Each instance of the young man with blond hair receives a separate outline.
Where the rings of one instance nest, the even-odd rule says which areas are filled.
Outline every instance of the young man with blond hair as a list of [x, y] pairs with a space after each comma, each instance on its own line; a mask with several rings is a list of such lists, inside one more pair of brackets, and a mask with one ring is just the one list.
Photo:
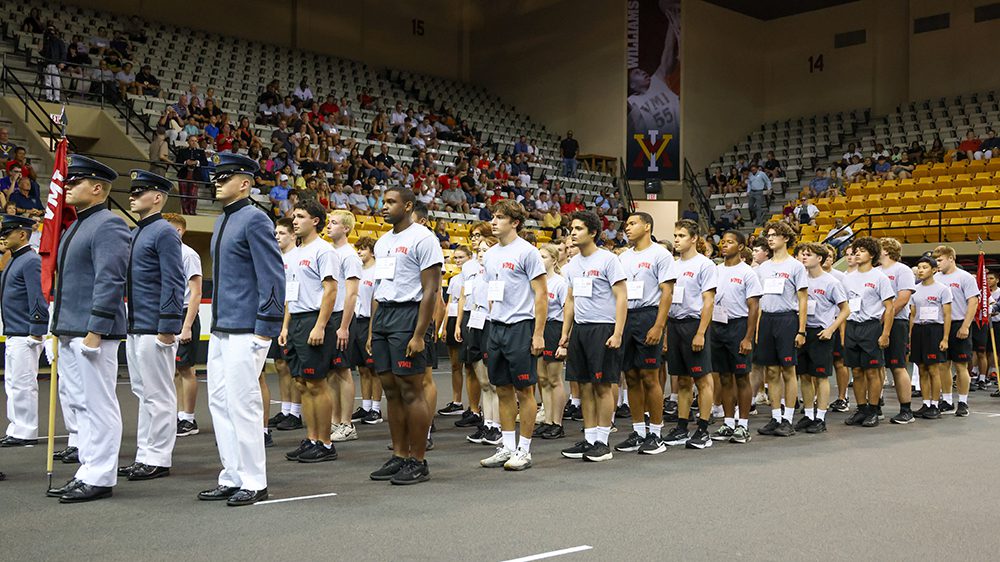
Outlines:
[[358, 439], [358, 435], [352, 421], [352, 411], [355, 398], [355, 388], [347, 352], [350, 339], [350, 329], [357, 303], [359, 282], [363, 272], [363, 264], [353, 246], [348, 243], [348, 235], [353, 231], [355, 224], [355, 217], [349, 210], [334, 210], [329, 215], [326, 233], [331, 241], [334, 250], [340, 257], [340, 264], [334, 273], [339, 287], [330, 322], [336, 327], [336, 341], [332, 343], [334, 347], [328, 379], [333, 390], [334, 401], [332, 423], [332, 440], [339, 442]]
[[[938, 261], [939, 270], [935, 277], [936, 281], [949, 287], [952, 293], [952, 322], [949, 334], [948, 357], [949, 361], [941, 378], [942, 392], [939, 408], [942, 413], [955, 409], [955, 415], [961, 417], [968, 416], [968, 395], [970, 384], [969, 366], [973, 353], [970, 331], [979, 302], [979, 290], [974, 276], [956, 266], [956, 251], [948, 246], [937, 246], [932, 255]], [[952, 380], [950, 375], [952, 363], [956, 373], [958, 392], [958, 404], [954, 405]]]
[[908, 350], [910, 345], [909, 334], [910, 299], [916, 288], [916, 281], [912, 270], [906, 265], [899, 262], [902, 250], [901, 242], [893, 238], [881, 238], [879, 241], [881, 250], [879, 270], [886, 275], [896, 295], [892, 305], [894, 317], [888, 345], [885, 351], [885, 365], [891, 371], [900, 407], [900, 412], [889, 421], [895, 424], [907, 424], [914, 420], [910, 406], [912, 392], [909, 374], [906, 369]]

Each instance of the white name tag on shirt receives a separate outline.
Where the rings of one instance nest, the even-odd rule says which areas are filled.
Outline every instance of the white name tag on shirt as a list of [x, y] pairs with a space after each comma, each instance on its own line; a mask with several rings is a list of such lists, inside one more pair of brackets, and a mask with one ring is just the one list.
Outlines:
[[919, 319], [926, 321], [936, 321], [938, 317], [938, 308], [931, 306], [923, 306], [919, 308]]
[[585, 277], [577, 277], [573, 279], [573, 297], [589, 298], [592, 297], [593, 285], [593, 279]]
[[491, 302], [503, 301], [505, 284], [503, 281], [495, 280], [489, 282], [488, 289], [488, 300]]
[[713, 309], [712, 321], [723, 324], [728, 324], [728, 315], [726, 311], [717, 302]]
[[850, 312], [855, 313], [861, 311], [861, 304], [862, 300], [861, 297], [857, 297], [849, 299], [849, 308]]
[[627, 300], [637, 300], [642, 298], [644, 291], [644, 281], [640, 280], [641, 281], [628, 281], [626, 285], [627, 289]]
[[468, 325], [470, 328], [482, 330], [484, 327], [486, 319], [486, 313], [483, 311], [477, 311], [472, 312], [470, 316]]
[[447, 305], [447, 316], [457, 316], [458, 312], [458, 303], [452, 302]]
[[808, 300], [807, 303], [807, 315], [815, 315], [816, 311], [816, 306], [817, 302], [813, 300]]
[[684, 298], [685, 286], [676, 286], [676, 283], [673, 289], [672, 298], [671, 300], [672, 304], [679, 304], [683, 303]]
[[286, 293], [285, 298], [286, 302], [293, 302], [297, 301], [299, 291], [300, 283], [297, 281], [287, 281], [286, 284]]
[[396, 262], [396, 256], [388, 256], [386, 257], [380, 257], [376, 259], [374, 278], [378, 280], [390, 280], [394, 278]]
[[765, 294], [782, 294], [784, 290], [785, 279], [778, 277], [780, 278], [775, 278], [765, 279], [763, 288]]

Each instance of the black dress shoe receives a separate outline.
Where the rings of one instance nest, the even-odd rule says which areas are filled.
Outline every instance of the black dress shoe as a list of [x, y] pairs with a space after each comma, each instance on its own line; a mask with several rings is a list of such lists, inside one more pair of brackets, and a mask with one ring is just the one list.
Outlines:
[[80, 464], [79, 455], [79, 450], [75, 447], [71, 447], [66, 450], [70, 452], [68, 452], [61, 458], [61, 462], [65, 464]]
[[266, 487], [264, 489], [256, 491], [241, 489], [227, 499], [227, 506], [240, 506], [251, 505], [260, 501], [266, 500], [268, 497], [268, 491]]
[[86, 483], [82, 483], [59, 498], [59, 503], [82, 503], [112, 497], [113, 487], [94, 486]]
[[84, 483], [80, 480], [73, 478], [61, 487], [49, 489], [46, 493], [46, 496], [58, 498], [75, 488], [83, 484]]
[[22, 439], [11, 436], [5, 436], [0, 442], [0, 447], [20, 447], [32, 445], [37, 445], [38, 441], [37, 439]]
[[142, 463], [134, 462], [128, 465], [120, 466], [117, 470], [117, 475], [123, 477], [127, 477], [132, 472], [142, 466]]
[[70, 446], [60, 451], [53, 453], [53, 460], [62, 460], [66, 455], [73, 454], [77, 454], [78, 448]]
[[213, 501], [226, 500], [240, 490], [238, 487], [230, 487], [220, 485], [212, 489], [203, 491], [198, 494], [198, 499], [205, 501]]
[[170, 467], [165, 467], [153, 466], [144, 464], [140, 464], [127, 475], [127, 479], [130, 481], [136, 481], [149, 480], [168, 476], [170, 473]]

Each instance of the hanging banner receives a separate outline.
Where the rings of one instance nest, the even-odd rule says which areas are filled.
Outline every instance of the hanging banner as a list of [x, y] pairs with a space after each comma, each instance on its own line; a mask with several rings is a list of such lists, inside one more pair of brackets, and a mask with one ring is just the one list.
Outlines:
[[650, 178], [673, 181], [679, 180], [681, 171], [680, 152], [680, 0], [631, 0], [627, 2], [627, 112], [627, 152], [626, 161], [628, 178], [638, 180]]

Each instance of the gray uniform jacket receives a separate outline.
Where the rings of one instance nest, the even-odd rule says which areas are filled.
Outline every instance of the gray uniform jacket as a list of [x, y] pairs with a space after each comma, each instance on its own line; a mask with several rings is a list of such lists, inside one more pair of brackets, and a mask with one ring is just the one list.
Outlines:
[[137, 228], [133, 230], [129, 258], [126, 291], [128, 303], [128, 334], [177, 334], [181, 331], [185, 281], [182, 262], [180, 234], [157, 213], [139, 221]]
[[130, 235], [129, 229], [122, 219], [101, 205], [96, 205], [79, 213], [76, 221], [62, 234], [57, 257], [57, 278], [53, 310], [52, 333], [58, 336], [85, 337], [89, 331], [99, 334], [106, 339], [123, 339], [126, 334], [126, 323], [124, 298]]
[[283, 319], [285, 292], [285, 278], [282, 257], [273, 233], [274, 225], [264, 212], [252, 206], [249, 199], [242, 199], [226, 206], [216, 221], [211, 244], [213, 264], [212, 332], [249, 333], [273, 338], [279, 335]]
[[3, 325], [4, 336], [43, 336], [48, 330], [48, 305], [41, 291], [41, 258], [28, 244], [14, 252], [0, 278], [0, 293], [2, 293], [2, 305], [0, 309]]

